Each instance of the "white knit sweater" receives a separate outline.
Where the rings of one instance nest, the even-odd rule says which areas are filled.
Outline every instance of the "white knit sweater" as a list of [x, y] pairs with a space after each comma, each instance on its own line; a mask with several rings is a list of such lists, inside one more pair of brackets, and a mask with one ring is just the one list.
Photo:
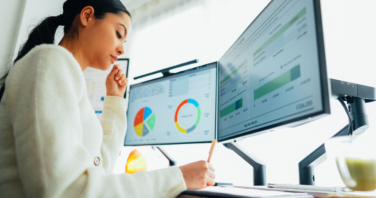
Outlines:
[[41, 45], [34, 48], [24, 57], [15, 64], [7, 77], [5, 93], [0, 104], [0, 197], [71, 197], [131, 197], [174, 197], [187, 188], [181, 172], [178, 166], [149, 172], [145, 171], [133, 174], [111, 174], [113, 167], [122, 147], [126, 128], [125, 100], [119, 97], [105, 97], [103, 116], [101, 122], [99, 122], [88, 99], [83, 73], [78, 63], [71, 53], [63, 47], [54, 45]]

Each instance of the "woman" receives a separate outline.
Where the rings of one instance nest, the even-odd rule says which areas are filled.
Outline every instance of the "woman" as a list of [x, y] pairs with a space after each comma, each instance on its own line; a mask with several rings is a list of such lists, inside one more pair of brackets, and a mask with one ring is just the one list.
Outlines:
[[[126, 127], [125, 101], [122, 97], [126, 88], [127, 80], [120, 68], [116, 65], [106, 79], [107, 95], [105, 99], [102, 122], [98, 121], [88, 100], [83, 72], [88, 67], [106, 70], [124, 53], [123, 45], [131, 29], [131, 21], [129, 13], [119, 0], [67, 0], [63, 7], [64, 12], [61, 16], [47, 18], [31, 32], [27, 41], [21, 49], [13, 67], [7, 76], [4, 94], [1, 100], [0, 109], [0, 197], [174, 197], [187, 188], [203, 188], [214, 183], [214, 171], [212, 166], [204, 161], [200, 161], [179, 167], [172, 167], [155, 171], [115, 175], [111, 173], [122, 146]], [[53, 45], [55, 32], [59, 25], [63, 25], [65, 34], [59, 45]]]

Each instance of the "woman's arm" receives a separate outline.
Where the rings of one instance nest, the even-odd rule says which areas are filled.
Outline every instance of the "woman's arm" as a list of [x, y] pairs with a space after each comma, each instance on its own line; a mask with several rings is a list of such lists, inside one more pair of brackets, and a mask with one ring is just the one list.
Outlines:
[[106, 172], [107, 173], [111, 173], [122, 148], [125, 134], [127, 126], [126, 122], [126, 114], [125, 110], [126, 106], [126, 102], [123, 98], [115, 96], [106, 96], [103, 111], [103, 115], [101, 120], [101, 124], [103, 129], [103, 140], [101, 149], [102, 153], [103, 161], [103, 166]]
[[[5, 98], [8, 105], [9, 114], [13, 127], [16, 148], [17, 166], [22, 184], [27, 196], [32, 197], [172, 197], [177, 195], [186, 188], [181, 171], [176, 167], [150, 172], [143, 172], [132, 175], [125, 174], [115, 175], [106, 175], [102, 168], [93, 166], [93, 160], [82, 142], [83, 131], [81, 126], [79, 104], [82, 97], [84, 83], [77, 82], [82, 74], [76, 63], [72, 62], [67, 64], [67, 59], [72, 59], [72, 57], [56, 55], [56, 51], [51, 52], [49, 48], [39, 50], [39, 54], [22, 60], [13, 68], [8, 77]], [[57, 56], [60, 58], [50, 59]]]
[[106, 172], [107, 173], [111, 173], [122, 148], [127, 127], [126, 122], [126, 102], [123, 98], [126, 88], [127, 84], [127, 80], [123, 72], [118, 65], [114, 65], [111, 71], [106, 79], [106, 97], [104, 103], [103, 111], [103, 115], [101, 120], [101, 124], [103, 129], [103, 140], [101, 149], [103, 160], [103, 166]]

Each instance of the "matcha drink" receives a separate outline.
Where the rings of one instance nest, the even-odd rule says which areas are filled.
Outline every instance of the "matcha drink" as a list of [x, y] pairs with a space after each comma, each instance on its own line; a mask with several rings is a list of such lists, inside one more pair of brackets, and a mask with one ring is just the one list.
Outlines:
[[[345, 178], [345, 175], [342, 173], [340, 168], [338, 167], [340, 171], [341, 176], [346, 185], [351, 189], [357, 191], [372, 191], [376, 189], [376, 160], [372, 159], [366, 160], [362, 159], [352, 158], [346, 157], [345, 159], [348, 169], [351, 178]], [[349, 185], [349, 181], [352, 180], [356, 182], [357, 183], [351, 182], [352, 183], [356, 185]], [[337, 167], [338, 165], [338, 158], [337, 161]]]

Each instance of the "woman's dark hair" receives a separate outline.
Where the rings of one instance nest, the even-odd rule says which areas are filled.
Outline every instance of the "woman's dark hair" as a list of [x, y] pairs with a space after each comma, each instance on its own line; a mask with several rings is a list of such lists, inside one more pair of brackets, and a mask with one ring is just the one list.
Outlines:
[[[131, 18], [131, 14], [129, 12], [121, 2], [120, 0], [67, 0], [63, 6], [63, 14], [56, 16], [52, 16], [45, 19], [37, 26], [31, 31], [27, 40], [21, 47], [16, 58], [13, 63], [14, 64], [23, 57], [33, 48], [38, 45], [45, 44], [54, 44], [55, 33], [57, 29], [60, 25], [64, 26], [64, 33], [67, 34], [70, 30], [77, 15], [81, 13], [82, 9], [87, 6], [92, 6], [94, 9], [94, 14], [95, 18], [99, 19], [103, 19], [107, 13], [112, 13], [119, 14], [123, 12], [130, 16]], [[5, 83], [0, 90], [0, 102], [2, 97], [5, 90]], [[2, 79], [4, 80], [8, 74], [8, 72]]]

